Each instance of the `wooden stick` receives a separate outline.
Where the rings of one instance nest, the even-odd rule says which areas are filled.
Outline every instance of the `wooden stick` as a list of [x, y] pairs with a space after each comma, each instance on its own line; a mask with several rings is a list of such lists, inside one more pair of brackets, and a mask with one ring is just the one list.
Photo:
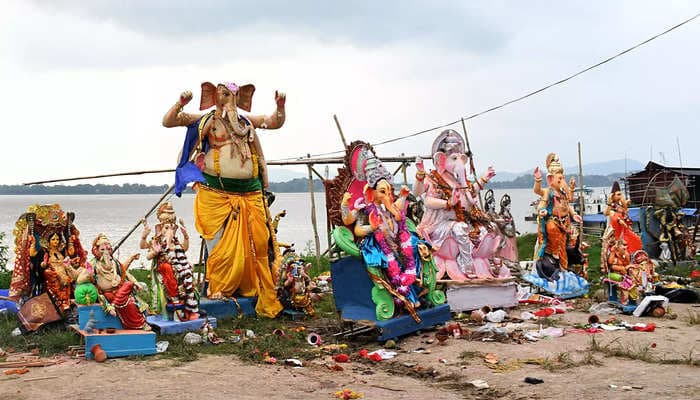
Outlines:
[[109, 174], [105, 174], [90, 176], [70, 178], [65, 178], [24, 183], [22, 184], [26, 186], [50, 183], [63, 182], [68, 181], [83, 180], [100, 178], [122, 176], [138, 175], [147, 174], [161, 173], [174, 172], [174, 169], [162, 169], [160, 170], [151, 170], [128, 172], [117, 173]]
[[582, 143], [578, 142], [578, 151], [579, 183], [580, 192], [579, 197], [580, 197], [579, 201], [580, 207], [580, 216], [583, 217], [585, 213], [585, 206], [584, 195], [583, 186], [584, 188], [583, 182], [582, 165], [581, 144]]
[[27, 382], [43, 380], [54, 379], [59, 378], [59, 376], [44, 376], [46, 377], [41, 377], [27, 378], [22, 380], [22, 382]]
[[315, 200], [313, 178], [313, 169], [311, 165], [308, 166], [309, 184], [309, 189], [311, 200], [311, 219], [314, 232], [315, 247], [315, 251], [317, 260], [317, 265], [320, 265], [320, 241], [318, 232], [317, 221], [315, 206]]
[[336, 115], [334, 113], [333, 117], [342, 141], [344, 148], [347, 148], [347, 144], [346, 140], [338, 119]]
[[168, 189], [158, 200], [145, 215], [144, 217], [137, 222], [134, 226], [116, 245], [113, 249], [113, 254], [126, 240], [143, 222], [143, 221], [147, 219], [159, 205], [174, 189], [174, 185], [171, 185]]

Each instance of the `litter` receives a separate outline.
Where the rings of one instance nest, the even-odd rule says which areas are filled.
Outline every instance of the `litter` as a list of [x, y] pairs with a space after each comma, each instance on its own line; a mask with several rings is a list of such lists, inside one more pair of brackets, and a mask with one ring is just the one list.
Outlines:
[[498, 310], [487, 313], [485, 316], [486, 320], [490, 322], [497, 323], [503, 322], [508, 315], [504, 310]]
[[489, 387], [488, 383], [484, 380], [479, 380], [473, 380], [469, 382], [467, 382], [477, 389], [485, 389], [489, 388]]
[[379, 356], [381, 358], [378, 360], [386, 360], [394, 358], [398, 353], [391, 351], [387, 351], [383, 349], [380, 349], [367, 354], [372, 359], [373, 359], [373, 355]]
[[159, 353], [163, 353], [167, 350], [169, 346], [169, 342], [167, 341], [160, 341], [156, 343], [156, 352]]

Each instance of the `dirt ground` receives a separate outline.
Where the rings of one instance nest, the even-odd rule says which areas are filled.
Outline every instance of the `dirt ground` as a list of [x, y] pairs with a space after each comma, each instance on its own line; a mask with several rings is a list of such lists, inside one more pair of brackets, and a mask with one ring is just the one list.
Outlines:
[[[71, 359], [60, 365], [32, 369], [27, 375], [0, 376], [0, 399], [37, 399], [52, 398], [91, 399], [173, 399], [194, 396], [201, 398], [262, 399], [331, 399], [336, 391], [346, 388], [362, 393], [365, 399], [560, 399], [585, 398], [638, 399], [699, 399], [700, 392], [700, 326], [687, 324], [688, 309], [700, 313], [700, 306], [672, 304], [672, 311], [678, 315], [676, 320], [619, 316], [628, 323], [653, 322], [657, 324], [656, 332], [615, 331], [596, 334], [568, 333], [562, 337], [521, 344], [477, 341], [450, 338], [441, 346], [435, 339], [435, 331], [419, 333], [399, 340], [396, 358], [380, 362], [362, 361], [341, 364], [344, 371], [330, 371], [327, 366], [334, 364], [330, 356], [310, 362], [301, 368], [278, 365], [249, 365], [229, 356], [201, 356], [197, 361], [182, 363], [170, 359], [110, 360], [102, 364]], [[589, 313], [575, 311], [555, 316], [558, 326], [572, 328], [573, 324], [586, 322]], [[619, 349], [618, 356], [590, 350], [593, 335], [600, 349]], [[490, 388], [480, 390], [467, 383], [478, 379], [486, 381]], [[486, 353], [493, 353], [499, 361], [490, 368], [483, 358]], [[525, 377], [541, 378], [545, 383], [529, 384], [524, 382]], [[509, 314], [515, 316], [532, 307], [520, 307]], [[416, 353], [421, 347], [427, 351]]]

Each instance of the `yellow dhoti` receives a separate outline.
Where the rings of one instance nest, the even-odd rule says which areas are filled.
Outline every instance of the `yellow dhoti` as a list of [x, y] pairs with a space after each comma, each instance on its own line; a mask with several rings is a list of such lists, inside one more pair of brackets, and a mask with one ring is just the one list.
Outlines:
[[274, 318], [283, 308], [278, 299], [268, 260], [268, 241], [270, 235], [267, 224], [267, 215], [261, 191], [242, 193], [232, 193], [201, 187], [196, 196], [194, 204], [195, 227], [205, 240], [211, 240], [224, 227], [221, 237], [209, 254], [206, 271], [210, 294], [220, 293], [225, 296], [233, 296], [235, 292], [242, 296], [258, 296], [256, 311], [258, 315]]

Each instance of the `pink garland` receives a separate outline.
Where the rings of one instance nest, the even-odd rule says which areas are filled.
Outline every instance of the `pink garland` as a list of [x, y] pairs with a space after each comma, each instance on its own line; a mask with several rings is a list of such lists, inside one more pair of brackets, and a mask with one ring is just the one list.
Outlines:
[[[391, 279], [391, 282], [401, 294], [405, 295], [409, 293], [410, 287], [416, 280], [416, 269], [415, 260], [413, 256], [413, 247], [411, 241], [411, 236], [407, 226], [405, 213], [402, 213], [402, 217], [399, 221], [398, 237], [401, 242], [401, 250], [406, 261], [406, 267], [403, 273], [394, 253], [388, 243], [382, 230], [378, 229], [374, 232], [374, 236], [378, 243], [383, 253], [387, 257], [388, 265], [388, 273]], [[367, 206], [368, 214], [378, 213], [377, 205], [371, 203]]]

